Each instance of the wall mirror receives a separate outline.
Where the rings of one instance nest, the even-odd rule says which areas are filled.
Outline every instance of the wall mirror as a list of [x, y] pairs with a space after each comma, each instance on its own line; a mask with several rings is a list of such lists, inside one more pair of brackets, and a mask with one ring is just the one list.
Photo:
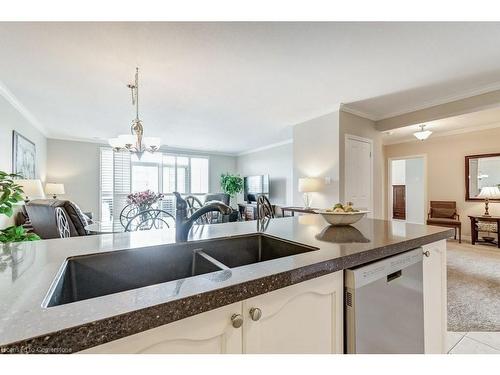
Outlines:
[[[465, 157], [465, 174], [466, 196], [467, 201], [482, 201], [485, 199], [480, 195], [484, 195], [488, 191], [498, 191], [495, 189], [500, 189], [500, 153], [495, 154], [473, 155]], [[500, 195], [496, 198], [489, 198], [493, 201], [500, 201]], [[484, 189], [486, 188], [495, 188], [493, 189]], [[483, 189], [483, 194], [480, 193]]]

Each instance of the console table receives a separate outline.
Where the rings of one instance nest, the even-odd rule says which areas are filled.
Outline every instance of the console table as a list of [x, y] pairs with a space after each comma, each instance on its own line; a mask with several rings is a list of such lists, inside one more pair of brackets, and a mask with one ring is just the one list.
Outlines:
[[477, 216], [469, 215], [471, 223], [471, 241], [473, 245], [477, 242], [480, 243], [493, 244], [500, 248], [500, 242], [498, 236], [496, 241], [489, 241], [479, 240], [478, 235], [479, 232], [478, 227], [478, 222], [480, 221], [495, 222], [497, 226], [497, 236], [500, 228], [500, 216], [483, 216], [479, 215]]
[[291, 216], [294, 216], [295, 212], [299, 213], [316, 214], [315, 210], [317, 210], [317, 208], [313, 208], [295, 207], [282, 207], [282, 209], [284, 215], [286, 211], [289, 211], [291, 214]]

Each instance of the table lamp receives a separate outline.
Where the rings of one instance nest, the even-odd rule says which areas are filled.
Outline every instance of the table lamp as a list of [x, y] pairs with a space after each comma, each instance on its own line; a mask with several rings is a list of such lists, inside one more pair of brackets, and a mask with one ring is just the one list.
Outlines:
[[494, 186], [495, 187], [483, 187], [480, 192], [480, 193], [477, 198], [483, 198], [485, 201], [485, 212], [482, 216], [490, 216], [488, 209], [489, 199], [500, 198], [500, 190], [498, 187]]
[[20, 185], [24, 193], [25, 203], [32, 199], [37, 198], [45, 198], [45, 196], [41, 180], [37, 179], [21, 179], [14, 181], [19, 185]]
[[45, 193], [53, 196], [53, 199], [57, 199], [57, 195], [61, 195], [65, 194], [64, 185], [65, 184], [57, 183], [47, 183], [45, 187]]
[[318, 178], [299, 178], [298, 185], [298, 190], [303, 193], [303, 199], [305, 208], [311, 208], [312, 200], [311, 193], [320, 191], [321, 185], [321, 180]]

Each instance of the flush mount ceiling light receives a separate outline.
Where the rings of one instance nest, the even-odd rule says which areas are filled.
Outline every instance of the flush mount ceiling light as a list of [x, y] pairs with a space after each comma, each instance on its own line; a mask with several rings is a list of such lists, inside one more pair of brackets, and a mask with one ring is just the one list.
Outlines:
[[138, 101], [139, 97], [138, 90], [138, 68], [136, 68], [135, 83], [126, 86], [132, 91], [132, 103], [136, 108], [136, 117], [133, 121], [130, 129], [131, 134], [120, 135], [116, 138], [109, 139], [109, 143], [115, 152], [128, 152], [136, 154], [140, 158], [145, 151], [153, 153], [159, 149], [161, 144], [161, 139], [158, 137], [143, 137], [144, 131], [142, 123], [139, 117], [139, 112]]
[[427, 139], [432, 133], [432, 131], [426, 130], [424, 130], [425, 126], [426, 125], [420, 125], [420, 131], [419, 131], [412, 134], [418, 139], [422, 141]]

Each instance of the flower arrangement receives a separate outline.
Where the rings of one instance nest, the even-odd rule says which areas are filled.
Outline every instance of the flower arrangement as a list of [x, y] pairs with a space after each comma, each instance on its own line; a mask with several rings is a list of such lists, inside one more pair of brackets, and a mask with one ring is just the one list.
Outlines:
[[150, 190], [140, 192], [132, 193], [127, 196], [127, 203], [135, 205], [142, 209], [147, 209], [160, 200], [164, 198], [164, 193], [156, 193]]

